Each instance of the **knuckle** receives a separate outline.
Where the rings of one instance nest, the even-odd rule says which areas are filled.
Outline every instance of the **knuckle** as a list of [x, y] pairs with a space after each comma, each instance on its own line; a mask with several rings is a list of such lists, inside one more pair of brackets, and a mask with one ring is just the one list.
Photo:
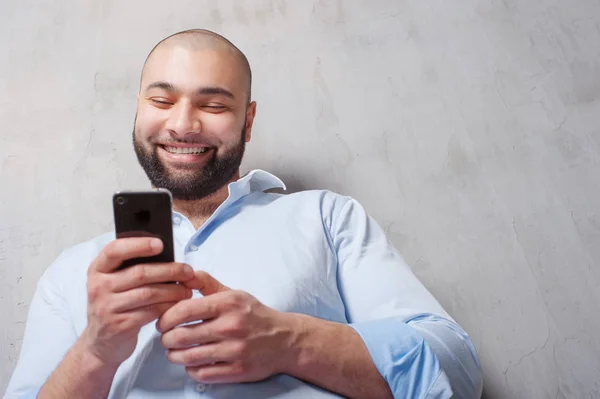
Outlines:
[[232, 292], [231, 297], [232, 303], [236, 305], [242, 305], [244, 302], [245, 298], [242, 291], [236, 290]]
[[230, 321], [231, 325], [231, 329], [236, 332], [242, 332], [244, 328], [244, 324], [243, 320], [239, 317], [235, 317]]
[[232, 291], [231, 297], [232, 305], [236, 308], [243, 311], [244, 313], [248, 313], [251, 308], [253, 304], [253, 297], [246, 292], [240, 290]]
[[196, 277], [202, 280], [205, 280], [209, 275], [208, 273], [202, 270], [196, 270], [195, 273]]
[[186, 330], [182, 328], [178, 328], [173, 330], [171, 339], [176, 346], [183, 346], [187, 345], [188, 341], [188, 335]]
[[112, 276], [107, 276], [102, 278], [100, 285], [101, 286], [103, 290], [110, 292], [116, 292], [118, 288], [119, 284], [118, 277], [110, 275]]
[[186, 285], [178, 284], [177, 286], [178, 290], [177, 291], [184, 299], [189, 298], [191, 298], [193, 294], [192, 290], [185, 286]]
[[240, 359], [244, 359], [247, 357], [248, 353], [248, 344], [244, 341], [238, 341], [233, 344], [233, 351], [235, 358]]
[[113, 331], [118, 334], [126, 333], [137, 328], [137, 322], [131, 318], [127, 317], [124, 315], [116, 315], [112, 320]]
[[148, 274], [146, 269], [147, 268], [142, 265], [137, 265], [132, 268], [133, 279], [134, 278], [136, 282], [144, 282], [146, 279]]
[[182, 273], [183, 267], [179, 264], [173, 264], [166, 268], [165, 277], [170, 280], [173, 281], [177, 280], [178, 278]]
[[93, 281], [88, 281], [87, 285], [88, 297], [88, 301], [91, 302], [95, 302], [100, 295], [100, 286]]
[[170, 294], [170, 297], [173, 298], [178, 301], [188, 299], [192, 296], [192, 291], [186, 288], [187, 287], [183, 287], [179, 288], [179, 286], [175, 291]]
[[119, 245], [118, 240], [114, 240], [106, 245], [101, 252], [105, 262], [110, 262], [114, 261], [117, 256], [117, 252], [118, 246]]
[[104, 292], [110, 289], [108, 279], [101, 274], [94, 274], [92, 277], [88, 278], [86, 285], [88, 297], [88, 302], [95, 302], [101, 298]]
[[147, 287], [143, 287], [139, 288], [136, 295], [138, 300], [144, 302], [151, 300], [153, 296], [153, 292], [151, 288]]
[[205, 380], [206, 379], [206, 375], [203, 368], [186, 368], [186, 372], [189, 377], [196, 381], [201, 382]]
[[206, 358], [207, 358], [209, 362], [215, 362], [221, 357], [219, 351], [214, 347], [210, 349], [210, 351], [206, 354]]
[[249, 366], [246, 362], [242, 361], [238, 361], [233, 364], [231, 372], [233, 376], [239, 376], [245, 374], [249, 371], [250, 367]]
[[193, 351], [187, 350], [182, 350], [179, 357], [184, 364], [188, 364], [193, 362], [194, 360], [194, 355]]
[[236, 317], [230, 317], [227, 321], [221, 328], [221, 333], [226, 336], [231, 337], [239, 337], [244, 335], [243, 327], [244, 327], [242, 322], [240, 318]]
[[166, 355], [167, 359], [171, 362], [176, 363], [177, 361], [177, 355], [175, 355], [175, 352], [171, 350], [167, 350]]

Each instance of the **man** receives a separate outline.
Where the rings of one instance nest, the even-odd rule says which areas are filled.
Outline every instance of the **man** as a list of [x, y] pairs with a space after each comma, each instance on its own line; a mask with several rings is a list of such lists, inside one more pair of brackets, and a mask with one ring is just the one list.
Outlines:
[[152, 50], [143, 69], [133, 136], [135, 152], [152, 185], [170, 190], [174, 199], [173, 224], [177, 263], [137, 265], [118, 271], [123, 260], [160, 253], [162, 242], [148, 238], [114, 239], [112, 232], [63, 252], [42, 277], [32, 301], [20, 358], [7, 392], [6, 398], [161, 398], [194, 397], [217, 398], [444, 398], [452, 396], [474, 398], [481, 394], [481, 375], [476, 353], [467, 335], [448, 315], [411, 272], [380, 229], [355, 200], [325, 191], [309, 191], [286, 195], [265, 192], [284, 185], [277, 177], [256, 169], [240, 179], [239, 168], [246, 144], [251, 138], [257, 103], [251, 100], [251, 71], [246, 57], [228, 40], [210, 31], [194, 30], [171, 35]]

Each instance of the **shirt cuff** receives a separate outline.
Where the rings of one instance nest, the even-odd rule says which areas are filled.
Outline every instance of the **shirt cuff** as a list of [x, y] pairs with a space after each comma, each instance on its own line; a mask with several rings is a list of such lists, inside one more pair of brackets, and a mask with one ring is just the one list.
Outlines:
[[353, 329], [359, 334], [366, 346], [376, 367], [388, 384], [395, 398], [450, 398], [453, 394], [448, 380], [432, 350], [417, 331], [397, 318], [384, 319], [350, 324]]

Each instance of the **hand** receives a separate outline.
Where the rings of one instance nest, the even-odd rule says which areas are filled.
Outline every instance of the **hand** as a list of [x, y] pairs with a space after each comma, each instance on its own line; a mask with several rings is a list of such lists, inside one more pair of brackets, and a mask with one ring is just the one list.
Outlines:
[[[205, 297], [181, 301], [166, 311], [159, 319], [156, 327], [163, 333], [161, 343], [167, 350], [167, 357], [172, 363], [185, 366], [189, 376], [198, 381], [208, 383], [233, 383], [258, 381], [283, 371], [285, 357], [282, 353], [287, 353], [294, 340], [293, 325], [288, 315], [265, 306], [248, 293], [227, 288], [205, 272], [197, 271], [196, 278], [184, 283], [187, 287], [200, 290]], [[180, 324], [199, 320], [203, 322], [184, 326]]]
[[124, 238], [115, 240], [107, 245], [89, 267], [87, 284], [88, 298], [88, 324], [81, 336], [77, 347], [89, 353], [106, 365], [118, 366], [132, 354], [137, 343], [138, 334], [142, 326], [158, 318], [169, 308], [179, 301], [190, 298], [192, 294], [191, 289], [181, 284], [164, 284], [175, 281], [183, 283], [194, 278], [194, 272], [190, 266], [178, 263], [154, 264], [140, 264], [116, 271], [124, 260], [133, 258], [157, 255], [162, 251], [163, 243], [158, 239], [144, 238]]

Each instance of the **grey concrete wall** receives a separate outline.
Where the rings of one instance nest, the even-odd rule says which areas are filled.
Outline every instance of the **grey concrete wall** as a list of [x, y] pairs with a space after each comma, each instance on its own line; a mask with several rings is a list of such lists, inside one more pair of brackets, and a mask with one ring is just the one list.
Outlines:
[[39, 276], [62, 249], [112, 228], [110, 196], [117, 189], [145, 187], [146, 181], [133, 156], [130, 139], [140, 67], [147, 52], [163, 36], [186, 28], [205, 27], [226, 35], [247, 53], [254, 69], [258, 119], [244, 168], [262, 167], [278, 174], [294, 189], [327, 188], [357, 197], [384, 227], [420, 277], [472, 337], [480, 353], [485, 373], [485, 395], [490, 398], [600, 398], [600, 4], [595, 0], [567, 1], [392, 1], [283, 1], [99, 1], [1, 0], [0, 9], [0, 393], [5, 388], [18, 356], [28, 305]]

